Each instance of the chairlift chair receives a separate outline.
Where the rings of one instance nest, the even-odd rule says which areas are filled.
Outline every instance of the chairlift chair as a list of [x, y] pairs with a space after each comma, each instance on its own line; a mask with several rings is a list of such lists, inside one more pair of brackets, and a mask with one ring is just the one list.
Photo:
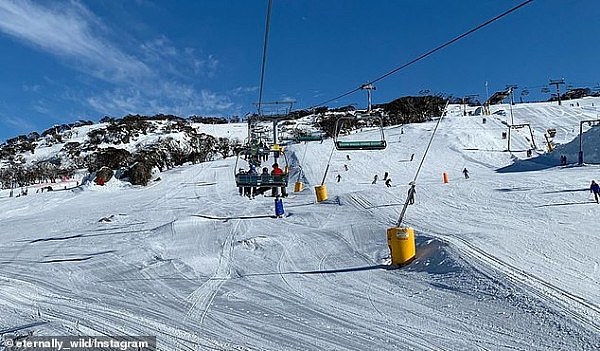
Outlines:
[[[340, 117], [336, 122], [336, 127], [334, 137], [334, 144], [337, 150], [343, 151], [362, 150], [368, 151], [381, 150], [385, 149], [387, 145], [384, 134], [383, 127], [383, 121], [381, 117], [376, 115], [370, 116], [362, 116], [358, 117], [348, 116]], [[344, 121], [348, 120], [352, 121], [357, 119], [370, 120], [375, 120], [379, 122], [379, 126], [381, 137], [379, 140], [341, 140], [339, 138]]]
[[296, 141], [300, 142], [309, 141], [323, 141], [323, 137], [322, 133], [313, 133], [309, 134], [303, 134], [299, 135], [296, 137]]
[[[270, 175], [241, 173], [238, 167], [240, 159], [240, 155], [245, 155], [255, 156], [250, 154], [252, 151], [247, 148], [244, 152], [239, 153], [238, 152], [234, 169], [234, 174], [237, 187], [287, 187], [288, 184], [289, 172], [282, 175]], [[280, 148], [271, 148], [264, 151], [267, 153], [273, 153], [276, 160], [283, 159], [284, 163], [284, 170], [288, 167], [287, 157], [284, 151]], [[256, 167], [262, 166], [259, 158], [257, 163], [254, 157], [250, 157], [247, 161], [249, 165], [253, 165]]]

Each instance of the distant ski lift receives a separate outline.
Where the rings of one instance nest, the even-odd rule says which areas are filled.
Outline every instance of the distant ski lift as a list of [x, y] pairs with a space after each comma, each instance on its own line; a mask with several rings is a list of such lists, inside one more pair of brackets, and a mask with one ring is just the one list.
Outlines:
[[[347, 116], [341, 117], [337, 120], [334, 138], [334, 144], [337, 150], [344, 151], [360, 150], [369, 151], [384, 150], [387, 145], [384, 134], [383, 127], [383, 119], [378, 115], [365, 115], [361, 116]], [[341, 140], [340, 135], [345, 121], [356, 121], [361, 120], [365, 121], [369, 120], [378, 122], [381, 138], [378, 140]]]
[[323, 134], [320, 132], [317, 132], [313, 133], [308, 133], [298, 134], [295, 139], [295, 140], [299, 142], [314, 141], [323, 141]]

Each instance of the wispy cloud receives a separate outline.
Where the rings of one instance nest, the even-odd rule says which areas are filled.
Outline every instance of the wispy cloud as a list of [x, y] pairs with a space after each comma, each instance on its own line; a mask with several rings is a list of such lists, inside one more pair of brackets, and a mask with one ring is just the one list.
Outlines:
[[0, 31], [19, 39], [29, 44], [56, 55], [75, 60], [82, 64], [82, 69], [92, 69], [91, 73], [97, 77], [107, 80], [116, 80], [129, 79], [133, 75], [142, 75], [149, 72], [148, 67], [142, 62], [123, 52], [93, 32], [104, 29], [100, 21], [88, 10], [83, 6], [75, 2], [58, 2], [54, 8], [48, 8], [26, 0], [12, 1], [8, 0], [0, 2]]
[[[63, 98], [75, 104], [85, 103], [100, 114], [121, 115], [132, 113], [152, 114], [159, 113], [171, 113], [180, 115], [201, 114], [227, 115], [238, 112], [242, 107], [234, 102], [255, 91], [257, 87], [242, 87], [223, 93], [212, 92], [206, 84], [217, 75], [221, 63], [215, 56], [190, 47], [179, 47], [164, 35], [135, 44], [135, 38], [129, 38], [128, 46], [118, 42], [118, 36], [93, 13], [81, 3], [74, 1], [43, 3], [26, 0], [0, 0], [0, 31], [30, 46], [58, 57], [71, 67], [85, 74], [110, 83], [99, 88], [86, 81], [87, 90], [80, 91], [76, 83], [62, 91]], [[52, 113], [44, 104], [36, 104], [34, 110], [40, 113]], [[25, 92], [38, 92], [41, 86], [22, 85]]]
[[181, 49], [175, 46], [165, 35], [140, 45], [140, 51], [143, 56], [143, 61], [161, 66], [167, 72], [176, 76], [187, 77], [191, 75], [200, 76], [211, 78], [215, 77], [220, 62], [213, 55], [198, 53], [196, 49], [187, 47]]
[[183, 116], [187, 116], [195, 114], [204, 114], [227, 115], [231, 110], [240, 109], [226, 95], [218, 94], [205, 89], [197, 90], [188, 85], [175, 82], [167, 82], [149, 92], [141, 90], [135, 87], [119, 88], [112, 91], [105, 91], [103, 94], [87, 98], [89, 105], [102, 114], [117, 115], [131, 113], [151, 114], [162, 113], [168, 113]]
[[230, 94], [233, 96], [248, 95], [249, 93], [253, 93], [258, 91], [259, 87], [257, 86], [253, 86], [249, 87], [238, 87], [229, 91], [229, 95]]
[[5, 125], [10, 127], [20, 133], [25, 133], [35, 129], [34, 125], [26, 119], [18, 117], [12, 117], [0, 115], [0, 119]]

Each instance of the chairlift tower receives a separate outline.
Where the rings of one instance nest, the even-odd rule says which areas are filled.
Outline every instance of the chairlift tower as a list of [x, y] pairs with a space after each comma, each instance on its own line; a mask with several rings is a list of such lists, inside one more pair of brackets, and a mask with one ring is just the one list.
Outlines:
[[514, 123], [513, 113], [513, 109], [512, 107], [514, 104], [514, 90], [519, 88], [518, 87], [517, 85], [507, 85], [506, 88], [509, 92], [510, 96], [510, 107], [511, 125], [515, 124]]
[[560, 90], [559, 86], [562, 84], [565, 84], [564, 78], [559, 79], [561, 80], [550, 80], [549, 86], [550, 85], [555, 85], [556, 87], [557, 97], [559, 107], [561, 105]]
[[376, 88], [372, 83], [368, 83], [361, 86], [360, 89], [365, 90], [367, 90], [368, 104], [367, 113], [370, 113], [372, 108], [372, 90], [376, 90]]
[[470, 94], [466, 95], [462, 98], [463, 102], [463, 108], [464, 108], [463, 112], [463, 116], [467, 116], [467, 102], [472, 98], [480, 97], [479, 96], [479, 94]]
[[[284, 120], [288, 118], [288, 116], [292, 109], [293, 105], [296, 101], [294, 100], [288, 100], [284, 101], [260, 102], [253, 104], [258, 107], [260, 112], [258, 118], [271, 119], [273, 124], [273, 143], [278, 145], [277, 125], [280, 120]], [[275, 106], [275, 112], [269, 115], [265, 115], [263, 107], [266, 105]], [[284, 107], [283, 114], [278, 107], [282, 104]]]

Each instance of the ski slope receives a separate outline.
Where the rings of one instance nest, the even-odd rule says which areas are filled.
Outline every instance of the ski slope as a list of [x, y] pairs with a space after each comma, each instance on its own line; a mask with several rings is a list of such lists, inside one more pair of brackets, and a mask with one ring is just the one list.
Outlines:
[[[593, 202], [588, 189], [591, 179], [600, 179], [599, 127], [586, 127], [586, 165], [575, 167], [579, 120], [597, 118], [600, 99], [581, 99], [578, 106], [556, 106], [550, 103], [513, 105], [514, 123], [531, 123], [537, 148], [530, 160], [525, 153], [530, 147], [529, 130], [513, 130], [510, 153], [501, 135], [510, 121], [509, 105], [493, 106], [491, 116], [467, 116], [452, 112], [441, 121], [417, 182], [416, 203], [408, 208], [404, 223], [415, 228], [417, 236], [417, 259], [407, 267], [390, 271], [385, 230], [395, 223], [436, 122], [386, 128], [387, 149], [383, 151], [334, 152], [326, 183], [330, 200], [316, 204], [313, 187], [321, 182], [332, 148], [332, 140], [288, 146], [293, 181], [300, 176], [307, 189], [284, 199], [286, 218], [274, 219], [273, 198], [260, 196], [252, 200], [238, 195], [233, 177], [235, 157], [174, 169], [160, 174], [162, 180], [145, 187], [131, 187], [112, 179], [105, 187], [88, 185], [72, 191], [55, 191], [15, 198], [0, 197], [0, 335], [100, 335], [105, 334], [156, 335], [160, 350], [595, 350], [600, 349], [600, 206]], [[556, 142], [561, 144], [553, 154], [544, 154], [544, 133], [547, 128], [557, 128]], [[378, 138], [379, 131], [371, 129], [349, 137]], [[387, 170], [394, 186], [387, 188], [381, 178]], [[571, 165], [559, 166], [560, 154], [566, 154]], [[450, 183], [442, 184], [442, 172], [449, 173]], [[467, 167], [471, 178], [464, 179], [461, 170]], [[374, 174], [379, 174], [378, 184], [371, 184]]]

